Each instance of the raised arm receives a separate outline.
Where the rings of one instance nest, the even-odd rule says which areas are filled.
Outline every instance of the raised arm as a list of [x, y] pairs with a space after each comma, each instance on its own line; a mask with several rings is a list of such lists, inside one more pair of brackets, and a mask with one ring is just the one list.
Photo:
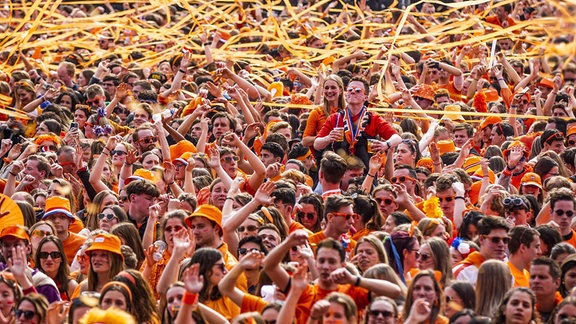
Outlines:
[[290, 249], [295, 246], [306, 244], [308, 241], [308, 236], [306, 232], [302, 230], [297, 230], [292, 233], [281, 243], [273, 249], [270, 252], [264, 260], [263, 265], [263, 269], [281, 291], [286, 291], [291, 276], [280, 266], [280, 264]]
[[260, 267], [265, 256], [261, 251], [250, 251], [225, 275], [217, 286], [221, 294], [229, 298], [237, 305], [241, 308], [245, 294], [242, 290], [236, 287], [238, 278], [248, 269], [255, 269]]
[[102, 180], [102, 174], [106, 161], [109, 157], [112, 150], [114, 150], [117, 144], [121, 139], [120, 135], [109, 136], [105, 147], [95, 163], [89, 179], [90, 183], [94, 189], [99, 192], [109, 189]]
[[308, 265], [305, 260], [302, 264], [297, 266], [297, 269], [292, 276], [292, 281], [291, 288], [285, 301], [277, 317], [277, 324], [292, 324], [294, 321], [296, 311], [296, 307], [301, 296], [308, 286], [309, 278], [307, 271], [308, 271]]
[[254, 189], [259, 187], [263, 182], [265, 178], [266, 171], [266, 167], [256, 154], [245, 144], [243, 143], [235, 133], [228, 133], [224, 138], [224, 140], [239, 148], [240, 151], [244, 156], [251, 166], [255, 172], [251, 176], [248, 181], [250, 188]]
[[330, 275], [332, 281], [341, 284], [348, 284], [364, 288], [378, 296], [385, 296], [394, 299], [401, 297], [402, 291], [399, 286], [390, 282], [386, 280], [374, 279], [367, 278], [359, 276], [353, 276], [346, 268], [342, 267], [333, 271]]

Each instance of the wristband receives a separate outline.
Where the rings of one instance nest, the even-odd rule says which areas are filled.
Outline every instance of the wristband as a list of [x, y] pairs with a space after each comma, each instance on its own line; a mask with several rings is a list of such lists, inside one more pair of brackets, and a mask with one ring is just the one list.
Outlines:
[[179, 71], [180, 72], [184, 74], [188, 73], [187, 72], [187, 71], [180, 68]]
[[106, 152], [107, 151], [102, 150], [101, 154], [102, 154], [110, 156], [110, 153]]
[[226, 197], [226, 200], [234, 200], [234, 198], [230, 197]]
[[12, 172], [9, 172], [9, 174], [15, 177], [18, 175]]
[[196, 303], [198, 299], [198, 294], [187, 292], [189, 291], [186, 291], [182, 300], [183, 303], [188, 305], [192, 305]]
[[504, 78], [497, 78], [498, 81], [504, 81]]
[[456, 196], [455, 199], [460, 199], [464, 200], [466, 199], [462, 196]]
[[44, 101], [39, 105], [42, 110], [43, 108], [43, 110], [47, 108], [47, 107], [51, 105], [51, 102], [46, 100]]
[[360, 284], [362, 276], [361, 278], [361, 276], [357, 276], [356, 282], [355, 282], [354, 286], [358, 287]]
[[132, 166], [132, 164], [127, 162], [124, 162], [124, 165], [128, 166]]
[[3, 160], [5, 164], [6, 162], [8, 164], [12, 162], [12, 160], [7, 157], [6, 156]]
[[369, 174], [366, 175], [369, 177], [375, 178], [375, 175]]

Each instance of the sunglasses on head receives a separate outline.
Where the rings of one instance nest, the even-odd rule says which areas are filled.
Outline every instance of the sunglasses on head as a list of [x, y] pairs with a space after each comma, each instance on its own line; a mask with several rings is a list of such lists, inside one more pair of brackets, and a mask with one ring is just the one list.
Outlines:
[[390, 205], [395, 201], [389, 198], [374, 198], [378, 204], [381, 204], [383, 201], [385, 205]]
[[555, 210], [554, 213], [558, 216], [563, 216], [564, 214], [568, 217], [570, 218], [574, 216], [574, 211], [570, 210], [565, 211], [563, 210]]
[[141, 142], [145, 144], [149, 144], [154, 143], [159, 139], [156, 137], [145, 137], [147, 138], [143, 138], [138, 141]]
[[409, 176], [402, 176], [398, 177], [392, 177], [391, 180], [392, 183], [404, 183], [407, 179], [411, 181], [416, 181], [415, 179]]
[[114, 219], [114, 218], [118, 218], [113, 214], [105, 214], [102, 213], [98, 214], [98, 219], [100, 220], [107, 219], [105, 220], [110, 221]]
[[51, 257], [53, 259], [58, 259], [62, 258], [62, 254], [61, 253], [57, 251], [52, 251], [54, 252], [39, 252], [38, 255], [40, 259], [48, 259], [48, 257]]
[[24, 319], [29, 321], [30, 320], [36, 315], [36, 312], [29, 310], [23, 310], [17, 309], [14, 311], [16, 318], [20, 318], [23, 314], [24, 315]]
[[239, 158], [236, 156], [229, 156], [221, 158], [221, 162], [233, 163], [231, 162], [233, 161], [237, 161], [235, 162], [239, 161]]
[[244, 232], [246, 231], [253, 232], [258, 230], [258, 227], [254, 225], [249, 225], [247, 226], [241, 226], [237, 228], [237, 231], [240, 232]]
[[238, 251], [239, 255], [244, 255], [248, 253], [248, 252], [257, 251], [255, 252], [260, 252], [260, 250], [256, 248], [247, 249], [245, 248], [239, 248]]
[[440, 203], [442, 203], [444, 201], [448, 202], [452, 202], [455, 198], [455, 196], [451, 196], [449, 197], [438, 197]]
[[298, 212], [297, 215], [298, 218], [302, 220], [302, 219], [307, 218], [309, 220], [310, 220], [314, 219], [315, 215], [312, 213]]
[[129, 153], [119, 150], [113, 150], [111, 151], [110, 152], [111, 156], [120, 155], [118, 156], [126, 155]]
[[554, 133], [543, 142], [550, 144], [551, 144], [551, 142], [559, 140], [564, 140], [562, 133], [558, 132], [556, 132]]
[[393, 312], [388, 311], [384, 310], [369, 310], [369, 315], [375, 317], [377, 317], [381, 315], [385, 318], [389, 318], [394, 316]]
[[351, 93], [352, 92], [356, 93], [357, 94], [361, 93], [364, 90], [360, 88], [347, 88], [347, 92]]
[[497, 237], [485, 236], [486, 239], [490, 240], [493, 244], [497, 244], [501, 242], [501, 240], [504, 244], [508, 244], [510, 240], [510, 238], [508, 237]]
[[524, 200], [518, 197], [510, 198], [512, 197], [507, 197], [503, 199], [503, 204], [507, 209], [511, 209], [517, 207], [522, 207], [525, 209], [529, 210], [529, 208], [525, 202], [524, 201]]

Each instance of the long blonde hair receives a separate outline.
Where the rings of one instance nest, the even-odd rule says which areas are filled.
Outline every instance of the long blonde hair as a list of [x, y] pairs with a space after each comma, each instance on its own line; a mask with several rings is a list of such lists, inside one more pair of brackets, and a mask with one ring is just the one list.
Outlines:
[[[337, 83], [340, 88], [341, 92], [338, 99], [338, 107], [340, 111], [346, 107], [345, 96], [344, 98], [345, 91], [344, 84], [342, 80], [338, 75], [334, 74], [331, 74], [326, 77], [322, 86], [323, 86], [323, 88], [327, 81], [331, 80]], [[325, 117], [326, 117], [330, 116], [331, 110], [330, 104], [326, 98], [324, 98], [323, 103], [323, 110]]]
[[504, 262], [497, 260], [486, 260], [479, 268], [475, 291], [476, 291], [476, 313], [481, 316], [492, 316], [497, 312], [498, 308], [507, 292], [512, 286], [512, 275], [510, 269]]

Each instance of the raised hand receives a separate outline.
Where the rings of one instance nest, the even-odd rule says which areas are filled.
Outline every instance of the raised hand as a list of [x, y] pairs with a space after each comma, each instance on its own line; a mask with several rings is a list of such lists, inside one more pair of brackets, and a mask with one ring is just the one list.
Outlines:
[[183, 272], [182, 277], [186, 291], [192, 293], [198, 293], [202, 290], [203, 284], [203, 276], [199, 274], [199, 266], [201, 266], [197, 263], [192, 265], [187, 269]]
[[209, 147], [210, 157], [207, 162], [208, 166], [214, 169], [221, 167], [220, 156], [218, 149], [213, 147]]
[[270, 181], [263, 183], [258, 189], [254, 197], [254, 199], [260, 203], [261, 204], [266, 204], [264, 205], [270, 204], [272, 199], [270, 195], [272, 194], [276, 187], [274, 183]]

